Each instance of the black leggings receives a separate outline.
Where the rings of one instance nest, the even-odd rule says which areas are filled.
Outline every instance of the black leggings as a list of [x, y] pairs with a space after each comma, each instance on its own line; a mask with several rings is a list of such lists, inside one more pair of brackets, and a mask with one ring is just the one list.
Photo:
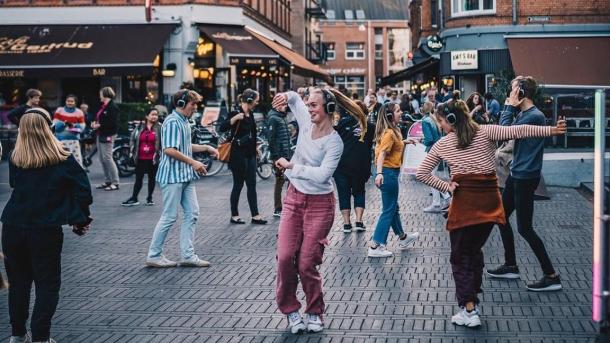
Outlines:
[[533, 229], [534, 194], [541, 178], [529, 179], [515, 179], [510, 176], [507, 179], [502, 198], [506, 219], [506, 224], [504, 227], [500, 226], [500, 231], [503, 244], [505, 251], [505, 264], [511, 266], [516, 266], [516, 257], [514, 241], [514, 236], [509, 219], [514, 210], [516, 211], [517, 223], [519, 233], [527, 242], [535, 254], [542, 268], [543, 272], [547, 275], [554, 274], [555, 272], [543, 242]]
[[147, 174], [148, 176], [148, 195], [147, 199], [152, 199], [152, 195], [154, 191], [156, 183], [156, 173], [159, 165], [153, 163], [153, 160], [144, 160], [138, 159], [136, 166], [136, 171], [135, 169], [136, 179], [134, 185], [132, 198], [137, 199], [139, 193], [142, 187], [144, 175]]
[[238, 216], [239, 214], [238, 207], [240, 194], [245, 182], [247, 187], [247, 197], [252, 217], [259, 215], [257, 204], [256, 181], [256, 169], [257, 167], [256, 156], [251, 157], [241, 157], [231, 160], [231, 169], [233, 177], [233, 186], [230, 197], [231, 213], [232, 216]]

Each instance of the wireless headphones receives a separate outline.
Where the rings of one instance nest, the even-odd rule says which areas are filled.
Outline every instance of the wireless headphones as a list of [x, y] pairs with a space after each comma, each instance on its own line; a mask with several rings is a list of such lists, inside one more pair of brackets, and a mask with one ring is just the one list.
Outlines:
[[186, 105], [188, 101], [188, 95], [189, 91], [188, 90], [184, 90], [181, 95], [179, 99], [176, 102], [176, 106], [179, 108], [184, 108]]
[[394, 103], [391, 102], [387, 102], [382, 106], [384, 106], [385, 116], [386, 114], [386, 119], [391, 122], [395, 121], [394, 120], [394, 115], [393, 111], [390, 110], [390, 105]]
[[519, 88], [518, 93], [518, 99], [520, 100], [524, 98], [525, 98], [525, 81], [523, 80], [519, 80], [518, 85]]
[[39, 115], [43, 117], [49, 126], [50, 127], [52, 126], [52, 122], [50, 118], [50, 114], [45, 110], [41, 108], [31, 108], [27, 110], [26, 110], [24, 114], [34, 113]]
[[336, 110], [336, 104], [334, 95], [329, 91], [325, 89], [321, 89], [324, 98], [324, 102], [327, 115], [328, 114], [334, 113]]
[[455, 125], [457, 121], [457, 117], [456, 116], [449, 108], [449, 105], [450, 104], [446, 103], [443, 108], [443, 110], [445, 114], [445, 118], [448, 123], [453, 126], [454, 125]]

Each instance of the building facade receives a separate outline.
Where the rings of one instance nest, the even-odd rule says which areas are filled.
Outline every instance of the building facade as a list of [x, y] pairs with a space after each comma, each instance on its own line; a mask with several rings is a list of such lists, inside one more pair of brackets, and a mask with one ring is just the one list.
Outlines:
[[290, 0], [157, 0], [147, 9], [143, 1], [95, 0], [7, 0], [0, 3], [0, 91], [6, 108], [23, 100], [23, 92], [30, 87], [40, 88], [44, 94], [44, 106], [51, 108], [61, 105], [66, 94], [74, 93], [84, 101], [98, 104], [97, 91], [104, 86], [112, 86], [116, 89], [118, 102], [141, 102], [170, 104], [169, 97], [186, 83], [191, 83], [202, 92], [206, 101], [217, 102], [224, 100], [231, 104], [243, 89], [249, 87], [261, 90], [267, 101], [274, 91], [289, 88], [292, 73], [323, 74], [317, 67], [299, 60], [290, 53]]
[[[358, 94], [360, 98], [364, 97], [368, 88], [375, 89], [379, 79], [384, 76], [403, 69], [409, 65], [408, 53], [411, 48], [411, 33], [408, 27], [408, 7], [406, 2], [397, 0], [370, 1], [360, 0], [356, 1], [336, 0], [326, 0], [326, 18], [319, 21], [319, 27], [326, 50], [326, 63], [323, 67], [331, 76], [337, 86], [345, 87], [349, 92]], [[405, 85], [398, 85], [402, 90]]]

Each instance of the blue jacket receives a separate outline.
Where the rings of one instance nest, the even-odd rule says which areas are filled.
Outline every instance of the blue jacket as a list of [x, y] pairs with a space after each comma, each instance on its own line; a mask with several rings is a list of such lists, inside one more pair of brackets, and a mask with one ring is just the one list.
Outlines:
[[[518, 179], [532, 179], [540, 177], [542, 168], [544, 148], [544, 138], [526, 138], [515, 140], [513, 155], [513, 160], [510, 167], [512, 177]], [[543, 113], [533, 105], [528, 111], [519, 112], [517, 108], [506, 104], [500, 118], [500, 125], [504, 126], [519, 125], [525, 124], [542, 126], [546, 125], [546, 119]]]
[[440, 132], [436, 124], [430, 116], [425, 115], [422, 121], [422, 127], [424, 138], [422, 143], [426, 146], [425, 152], [428, 152], [437, 141], [440, 140], [441, 136]]

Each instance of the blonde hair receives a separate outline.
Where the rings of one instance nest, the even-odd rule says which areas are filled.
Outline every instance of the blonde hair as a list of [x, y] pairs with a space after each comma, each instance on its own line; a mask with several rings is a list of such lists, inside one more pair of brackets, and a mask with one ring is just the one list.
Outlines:
[[[66, 160], [71, 153], [65, 150], [61, 142], [52, 133], [48, 123], [51, 117], [47, 111], [41, 108], [36, 108], [38, 113], [25, 113], [20, 120], [17, 138], [14, 151], [12, 152], [11, 159], [12, 163], [16, 166], [23, 169], [41, 168], [58, 164]], [[47, 120], [42, 116], [44, 115], [49, 119]]]
[[329, 87], [329, 90], [336, 100], [336, 105], [340, 106], [358, 121], [361, 131], [360, 141], [363, 141], [365, 135], [367, 131], [367, 113], [353, 100], [349, 98], [342, 93], [335, 89]]
[[388, 119], [388, 111], [392, 117], [394, 112], [399, 105], [395, 103], [385, 103], [381, 108], [378, 114], [375, 133], [375, 143], [379, 144], [386, 129], [391, 129], [397, 139], [402, 137], [399, 129], [396, 124]]

